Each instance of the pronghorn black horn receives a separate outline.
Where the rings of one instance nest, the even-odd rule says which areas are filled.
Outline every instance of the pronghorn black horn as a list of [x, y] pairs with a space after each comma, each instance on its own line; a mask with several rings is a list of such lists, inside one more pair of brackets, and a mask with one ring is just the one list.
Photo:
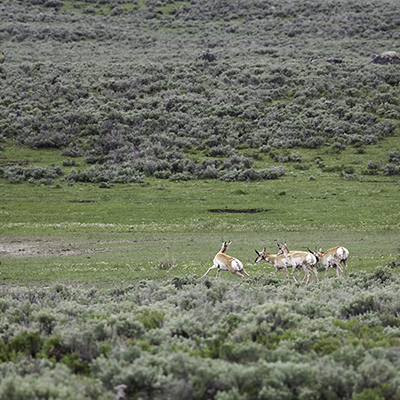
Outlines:
[[308, 251], [313, 254], [313, 251], [308, 248], [310, 247], [307, 247]]
[[256, 250], [255, 251], [257, 255], [259, 255], [261, 254]]

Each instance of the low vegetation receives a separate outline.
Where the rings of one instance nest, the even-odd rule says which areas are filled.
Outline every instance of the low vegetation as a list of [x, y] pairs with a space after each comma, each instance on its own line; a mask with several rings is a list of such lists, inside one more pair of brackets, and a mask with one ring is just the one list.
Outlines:
[[345, 279], [328, 279], [317, 285], [296, 284], [285, 279], [264, 275], [244, 281], [225, 281], [186, 275], [163, 281], [141, 280], [129, 285], [120, 285], [106, 289], [92, 285], [77, 286], [59, 284], [29, 288], [18, 286], [1, 288], [0, 394], [2, 398], [26, 398], [113, 399], [119, 393], [131, 398], [163, 399], [167, 398], [186, 399], [258, 399], [262, 398], [365, 399], [373, 398], [394, 399], [400, 395], [399, 354], [400, 336], [399, 299], [399, 277], [391, 267], [378, 268], [372, 273], [352, 273]]

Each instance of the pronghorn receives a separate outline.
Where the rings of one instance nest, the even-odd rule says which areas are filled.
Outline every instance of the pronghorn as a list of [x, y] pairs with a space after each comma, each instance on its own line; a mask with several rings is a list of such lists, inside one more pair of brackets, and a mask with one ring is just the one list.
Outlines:
[[296, 268], [301, 267], [305, 273], [303, 280], [307, 278], [306, 283], [308, 283], [310, 278], [313, 282], [313, 279], [310, 267], [313, 270], [318, 283], [319, 281], [318, 273], [316, 267], [317, 260], [314, 255], [304, 251], [289, 251], [285, 242], [283, 245], [278, 243], [278, 246], [280, 250], [277, 254], [281, 254], [283, 253], [288, 260], [290, 265], [292, 266], [292, 276], [295, 281], [297, 281], [294, 275]]
[[342, 262], [345, 268], [345, 272], [344, 274], [346, 277], [347, 271], [347, 260], [349, 255], [349, 251], [345, 247], [341, 246], [336, 246], [336, 247], [329, 249], [325, 252], [322, 252], [322, 248], [318, 251], [312, 251], [308, 249], [317, 259], [319, 261], [325, 266], [326, 270], [325, 275], [325, 279], [326, 279], [328, 272], [329, 267], [336, 268], [336, 273], [339, 278], [339, 269], [343, 276], [343, 269], [341, 265]]
[[266, 248], [264, 247], [263, 251], [259, 253], [256, 249], [255, 251], [257, 256], [255, 263], [257, 263], [262, 260], [266, 261], [275, 267], [275, 274], [279, 271], [277, 270], [283, 269], [287, 278], [289, 279], [288, 273], [287, 270], [287, 266], [290, 265], [286, 257], [282, 254], [279, 255], [273, 254], [266, 252]]
[[213, 266], [209, 268], [207, 272], [202, 276], [204, 277], [213, 269], [217, 268], [218, 269], [216, 277], [218, 277], [220, 270], [229, 271], [233, 274], [242, 278], [245, 276], [249, 277], [250, 275], [244, 270], [242, 262], [235, 258], [227, 255], [226, 252], [229, 246], [232, 242], [227, 243], [223, 241], [221, 250], [217, 254], [214, 258], [213, 262], [214, 262]]

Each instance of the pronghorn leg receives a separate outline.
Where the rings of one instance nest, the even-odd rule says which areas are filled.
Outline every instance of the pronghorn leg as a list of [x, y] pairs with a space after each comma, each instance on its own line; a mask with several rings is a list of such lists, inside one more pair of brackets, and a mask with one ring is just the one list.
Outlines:
[[296, 266], [293, 266], [292, 271], [292, 276], [295, 282], [298, 282], [295, 276], [295, 274]]
[[[204, 277], [213, 269], [218, 268], [218, 267], [218, 265], [213, 265], [213, 266], [208, 269], [208, 271], [202, 276]], [[219, 270], [220, 269], [218, 269], [217, 274], [218, 277]]]
[[344, 266], [345, 267], [344, 270], [345, 270], [344, 275], [345, 277], [347, 274], [347, 260], [343, 260]]
[[326, 268], [325, 276], [324, 279], [326, 279], [328, 274], [329, 265], [327, 265]]
[[311, 267], [307, 264], [306, 266], [307, 270], [308, 279], [307, 283], [311, 277], [311, 282], [314, 283], [312, 272], [312, 271]]
[[309, 278], [308, 281], [311, 277], [311, 282], [314, 283], [314, 280], [311, 267], [308, 266], [307, 268], [308, 272], [308, 276]]
[[243, 268], [242, 270], [243, 274], [248, 277], [250, 277], [250, 276]]
[[307, 277], [307, 272], [305, 268], [303, 266], [303, 271], [305, 275], [304, 276], [302, 280], [303, 283], [306, 279]]
[[287, 279], [289, 279], [288, 272], [286, 267], [283, 268], [283, 269], [285, 273]]
[[244, 274], [243, 276], [240, 272], [233, 270], [232, 269], [231, 273], [239, 277], [244, 278]]
[[305, 269], [304, 270], [306, 274], [305, 277], [307, 277], [306, 284], [308, 284], [310, 279], [311, 276], [311, 278], [313, 283], [313, 278], [311, 272], [311, 270], [307, 267], [309, 266], [305, 266]]
[[302, 282], [306, 279], [307, 279], [306, 283], [308, 283], [310, 278], [311, 275], [311, 279], [313, 283], [313, 278], [311, 272], [311, 271], [308, 266], [309, 265], [303, 265], [302, 267], [305, 274], [302, 280]]
[[314, 264], [313, 270], [316, 277], [317, 283], [319, 283], [319, 278], [317, 269], [315, 265]]
[[[341, 274], [343, 277], [343, 269], [340, 264], [340, 262], [338, 263], [334, 262], [336, 263], [334, 264], [336, 268], [337, 277], [340, 277]], [[341, 273], [340, 275], [339, 273], [339, 269]]]

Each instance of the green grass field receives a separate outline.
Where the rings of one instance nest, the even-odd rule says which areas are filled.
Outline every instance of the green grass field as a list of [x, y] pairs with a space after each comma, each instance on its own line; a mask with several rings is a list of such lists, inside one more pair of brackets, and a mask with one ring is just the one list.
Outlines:
[[[316, 247], [325, 249], [338, 245], [348, 247], [350, 271], [371, 271], [376, 267], [398, 259], [400, 214], [399, 180], [382, 175], [362, 176], [368, 160], [385, 159], [388, 149], [397, 148], [399, 136], [380, 141], [376, 146], [368, 146], [363, 154], [357, 154], [352, 147], [338, 153], [328, 152], [323, 148], [303, 151], [302, 163], [310, 167], [306, 170], [295, 169], [296, 163], [285, 163], [286, 173], [281, 179], [259, 182], [223, 182], [216, 180], [178, 181], [160, 180], [148, 176], [143, 184], [116, 184], [106, 190], [95, 184], [76, 183], [72, 185], [57, 179], [50, 185], [24, 183], [12, 184], [2, 178], [0, 185], [0, 219], [2, 270], [2, 284], [66, 282], [106, 282], [120, 280], [128, 281], [145, 278], [161, 278], [184, 274], [202, 274], [208, 269], [223, 240], [232, 240], [230, 253], [241, 260], [252, 276], [273, 272], [273, 268], [266, 263], [254, 264], [255, 252], [265, 246], [269, 252], [277, 252], [276, 241], [286, 241], [290, 249], [305, 250]], [[60, 165], [66, 159], [53, 150], [34, 150], [6, 142], [0, 155], [2, 163], [27, 160], [30, 165]], [[344, 180], [339, 172], [323, 172], [316, 162], [317, 158], [323, 161], [325, 166], [353, 165], [358, 179]], [[268, 156], [264, 155], [256, 160], [260, 168], [277, 164]], [[229, 274], [225, 272], [224, 279], [237, 279]], [[85, 162], [82, 158], [80, 166], [85, 169]], [[63, 167], [66, 173], [71, 167]]]

